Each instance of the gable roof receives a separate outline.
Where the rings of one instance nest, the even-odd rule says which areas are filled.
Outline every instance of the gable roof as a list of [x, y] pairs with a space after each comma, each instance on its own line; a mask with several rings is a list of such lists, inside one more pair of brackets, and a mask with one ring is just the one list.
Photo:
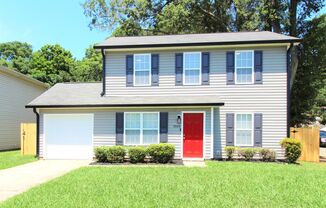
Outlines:
[[33, 78], [23, 74], [16, 71], [3, 66], [0, 66], [0, 73], [3, 73], [13, 77], [15, 77], [19, 79], [23, 80], [38, 86], [45, 88], [49, 88], [49, 85], [40, 81], [37, 80]]
[[112, 37], [111, 37], [100, 43], [95, 45], [94, 48], [100, 49], [103, 48], [107, 49], [124, 48], [156, 47], [187, 46], [210, 45], [252, 44], [267, 43], [287, 43], [300, 42], [301, 39], [294, 37], [284, 35], [268, 31], [260, 31], [258, 32], [238, 32], [216, 33], [193, 34], [177, 35], [167, 35], [145, 36]]
[[54, 86], [29, 103], [26, 107], [31, 108], [35, 107], [38, 108], [46, 108], [75, 107], [132, 107], [155, 106], [200, 106], [221, 105], [225, 104], [216, 96], [195, 95], [187, 96], [118, 96], [101, 96], [102, 84], [100, 83], [59, 83]]

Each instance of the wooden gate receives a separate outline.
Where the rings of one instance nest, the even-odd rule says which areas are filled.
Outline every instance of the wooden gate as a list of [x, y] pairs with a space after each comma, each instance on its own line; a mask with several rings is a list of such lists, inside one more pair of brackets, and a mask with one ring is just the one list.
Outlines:
[[294, 128], [292, 127], [290, 131], [291, 132], [290, 137], [293, 138], [297, 139], [301, 142], [302, 146], [302, 154], [300, 158], [300, 160], [304, 161], [315, 162], [319, 162], [320, 156], [320, 137], [319, 133], [320, 129], [317, 127], [312, 127]]
[[21, 154], [26, 155], [36, 155], [36, 124], [34, 123], [21, 123]]

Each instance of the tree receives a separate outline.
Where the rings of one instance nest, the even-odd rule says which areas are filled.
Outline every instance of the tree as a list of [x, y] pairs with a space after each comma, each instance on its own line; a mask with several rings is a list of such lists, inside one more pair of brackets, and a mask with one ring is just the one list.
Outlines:
[[30, 63], [32, 55], [32, 47], [30, 44], [22, 42], [14, 41], [13, 42], [9, 42], [3, 43], [0, 44], [0, 65], [6, 66], [6, 67], [14, 69], [24, 74], [28, 73], [30, 67]]
[[113, 35], [129, 35], [166, 34], [224, 32], [231, 31], [256, 30], [266, 30], [285, 33], [295, 36], [297, 35], [297, 29], [301, 27], [305, 19], [309, 18], [323, 7], [323, 0], [240, 0], [153, 0], [149, 1], [141, 0], [115, 0], [111, 1], [107, 0], [85, 0], [83, 6], [85, 15], [91, 19], [90, 28], [113, 31]]
[[75, 65], [75, 61], [70, 51], [68, 51], [61, 47], [61, 46], [57, 44], [55, 45], [45, 45], [39, 50], [33, 53], [31, 65], [30, 75], [34, 78], [46, 83], [53, 85], [60, 82], [69, 82], [73, 80], [72, 74], [71, 74], [74, 69]]
[[94, 46], [90, 46], [90, 47], [86, 49], [85, 56], [81, 61], [77, 61], [75, 69], [72, 74], [74, 78], [75, 81], [82, 82], [96, 81], [100, 81], [102, 76], [102, 56], [100, 52], [96, 51], [93, 47]]
[[[326, 106], [326, 100], [325, 96], [326, 90], [326, 35], [326, 15], [322, 15], [321, 17], [309, 21], [304, 24], [305, 28], [302, 35], [305, 37], [302, 44], [300, 46], [299, 60], [300, 60], [297, 73], [296, 79], [295, 79], [291, 96], [291, 109], [292, 125], [299, 125], [303, 123], [308, 123], [314, 120], [316, 116], [322, 116], [321, 106]], [[324, 117], [325, 121], [326, 117]]]

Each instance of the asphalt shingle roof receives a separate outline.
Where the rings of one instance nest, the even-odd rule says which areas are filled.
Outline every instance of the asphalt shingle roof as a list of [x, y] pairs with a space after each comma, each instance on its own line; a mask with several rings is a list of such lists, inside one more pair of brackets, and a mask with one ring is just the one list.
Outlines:
[[168, 35], [146, 36], [140, 36], [118, 37], [111, 37], [100, 43], [94, 46], [96, 48], [118, 48], [141, 47], [156, 47], [163, 46], [204, 45], [217, 45], [238, 44], [261, 43], [296, 42], [300, 42], [301, 39], [272, 32], [266, 31], [261, 31], [257, 32], [240, 32], [218, 33], [193, 34], [177, 35]]
[[26, 107], [76, 107], [81, 106], [94, 107], [101, 106], [115, 107], [119, 106], [124, 107], [133, 106], [154, 106], [167, 105], [171, 106], [178, 105], [224, 105], [221, 101], [218, 96], [193, 95], [191, 96], [101, 96], [102, 83], [61, 83], [57, 84], [41, 95], [29, 103]]

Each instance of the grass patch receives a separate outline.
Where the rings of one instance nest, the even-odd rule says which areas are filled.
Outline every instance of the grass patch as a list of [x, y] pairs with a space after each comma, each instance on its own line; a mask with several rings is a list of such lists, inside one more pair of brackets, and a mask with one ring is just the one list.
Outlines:
[[302, 165], [293, 165], [269, 163], [233, 162], [221, 162], [209, 161], [206, 168], [171, 167], [85, 167], [74, 171], [52, 181], [34, 188], [29, 191], [3, 202], [2, 207], [192, 207], [196, 208], [201, 207], [326, 207], [326, 179], [326, 164], [303, 163]]
[[31, 155], [25, 156], [27, 155], [21, 155], [20, 150], [13, 150], [11, 151], [4, 151], [0, 152], [0, 170], [20, 165], [34, 161], [35, 161], [38, 159], [34, 156], [29, 156]]

